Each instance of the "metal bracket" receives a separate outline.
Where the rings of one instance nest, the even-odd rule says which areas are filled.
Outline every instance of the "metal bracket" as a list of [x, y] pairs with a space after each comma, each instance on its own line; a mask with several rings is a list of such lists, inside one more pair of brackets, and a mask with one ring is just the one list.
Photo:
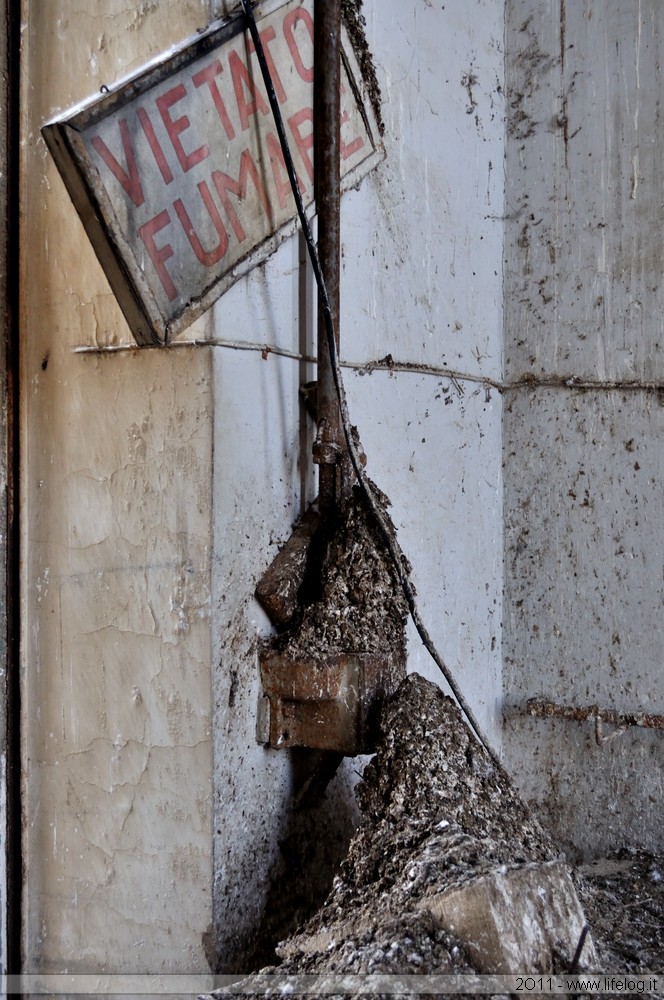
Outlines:
[[345, 653], [336, 651], [314, 657], [288, 655], [266, 648], [259, 653], [262, 688], [269, 707], [269, 720], [261, 723], [261, 742], [268, 742], [271, 747], [279, 749], [298, 746], [333, 751], [349, 756], [371, 752], [375, 741], [379, 706], [394, 693], [406, 675], [405, 655], [401, 653]]

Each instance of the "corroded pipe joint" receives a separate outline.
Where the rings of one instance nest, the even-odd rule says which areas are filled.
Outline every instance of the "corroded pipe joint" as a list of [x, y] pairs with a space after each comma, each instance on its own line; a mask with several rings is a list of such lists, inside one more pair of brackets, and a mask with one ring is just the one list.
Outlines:
[[332, 442], [316, 440], [313, 445], [312, 451], [314, 464], [323, 465], [335, 465], [340, 462], [342, 450], [339, 444]]

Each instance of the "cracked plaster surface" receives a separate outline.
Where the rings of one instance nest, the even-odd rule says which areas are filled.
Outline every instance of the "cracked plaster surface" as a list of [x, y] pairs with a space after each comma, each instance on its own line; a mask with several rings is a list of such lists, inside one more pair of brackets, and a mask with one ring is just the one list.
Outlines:
[[[25, 945], [28, 970], [98, 971], [113, 956], [113, 971], [183, 971], [207, 968], [200, 938], [211, 920], [210, 786], [211, 782], [209, 596], [210, 584], [210, 504], [211, 404], [205, 352], [133, 352], [100, 358], [76, 354], [70, 348], [100, 338], [99, 324], [107, 324], [110, 339], [124, 336], [123, 320], [117, 320], [95, 260], [90, 258], [66, 195], [53, 177], [50, 193], [41, 188], [42, 156], [37, 147], [30, 150], [26, 186], [38, 185], [48, 209], [37, 198], [26, 217], [32, 280], [43, 291], [28, 300], [25, 367], [28, 390], [26, 505], [29, 546], [24, 599], [26, 740]], [[39, 5], [41, 32], [32, 24], [30, 60], [40, 58], [40, 40], [51, 36], [41, 21], [55, 11]], [[31, 79], [34, 88], [64, 71], [45, 58]], [[183, 20], [185, 5], [173, 5]], [[30, 110], [38, 118], [38, 100]]]

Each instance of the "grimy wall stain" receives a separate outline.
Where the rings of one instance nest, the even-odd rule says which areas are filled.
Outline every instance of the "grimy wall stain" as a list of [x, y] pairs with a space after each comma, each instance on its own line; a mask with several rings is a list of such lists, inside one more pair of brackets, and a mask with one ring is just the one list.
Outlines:
[[520, 714], [527, 697], [541, 696], [565, 703], [658, 713], [664, 712], [662, 607], [664, 603], [664, 542], [662, 538], [663, 324], [661, 167], [664, 138], [661, 115], [661, 64], [664, 9], [656, 0], [586, 3], [509, 0], [507, 7], [507, 105], [504, 441], [505, 567], [505, 757], [558, 836], [574, 851], [592, 855], [625, 842], [653, 847], [662, 845], [661, 809], [664, 756], [661, 734], [635, 729], [599, 748], [591, 724], [526, 719]]
[[25, 4], [22, 37], [22, 504], [23, 518], [22, 655], [24, 858], [24, 963], [26, 972], [176, 972], [206, 968], [202, 938], [211, 920], [210, 837], [211, 735], [209, 634], [211, 407], [209, 351], [145, 352], [111, 350], [132, 340], [38, 130], [46, 120], [115, 81], [207, 23], [207, 4], [192, 0], [131, 4], [110, 0], [99, 5], [55, 0]]

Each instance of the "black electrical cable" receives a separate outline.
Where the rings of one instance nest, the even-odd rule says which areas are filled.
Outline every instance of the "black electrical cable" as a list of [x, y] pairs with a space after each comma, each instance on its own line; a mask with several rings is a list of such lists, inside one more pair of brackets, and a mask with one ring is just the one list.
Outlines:
[[404, 566], [404, 557], [374, 497], [370, 483], [364, 472], [358, 451], [352, 436], [350, 419], [337, 350], [330, 303], [317, 249], [306, 213], [278, 101], [251, 5], [249, 0], [241, 0], [273, 115], [292, 190], [318, 289], [335, 387], [339, 403], [342, 426], [349, 456], [359, 485], [374, 517], [391, 558], [410, 611], [411, 617], [423, 644], [442, 673], [473, 730], [497, 767], [502, 771], [502, 764], [482, 730], [450, 670], [438, 652], [421, 618], [417, 607], [414, 587]]

